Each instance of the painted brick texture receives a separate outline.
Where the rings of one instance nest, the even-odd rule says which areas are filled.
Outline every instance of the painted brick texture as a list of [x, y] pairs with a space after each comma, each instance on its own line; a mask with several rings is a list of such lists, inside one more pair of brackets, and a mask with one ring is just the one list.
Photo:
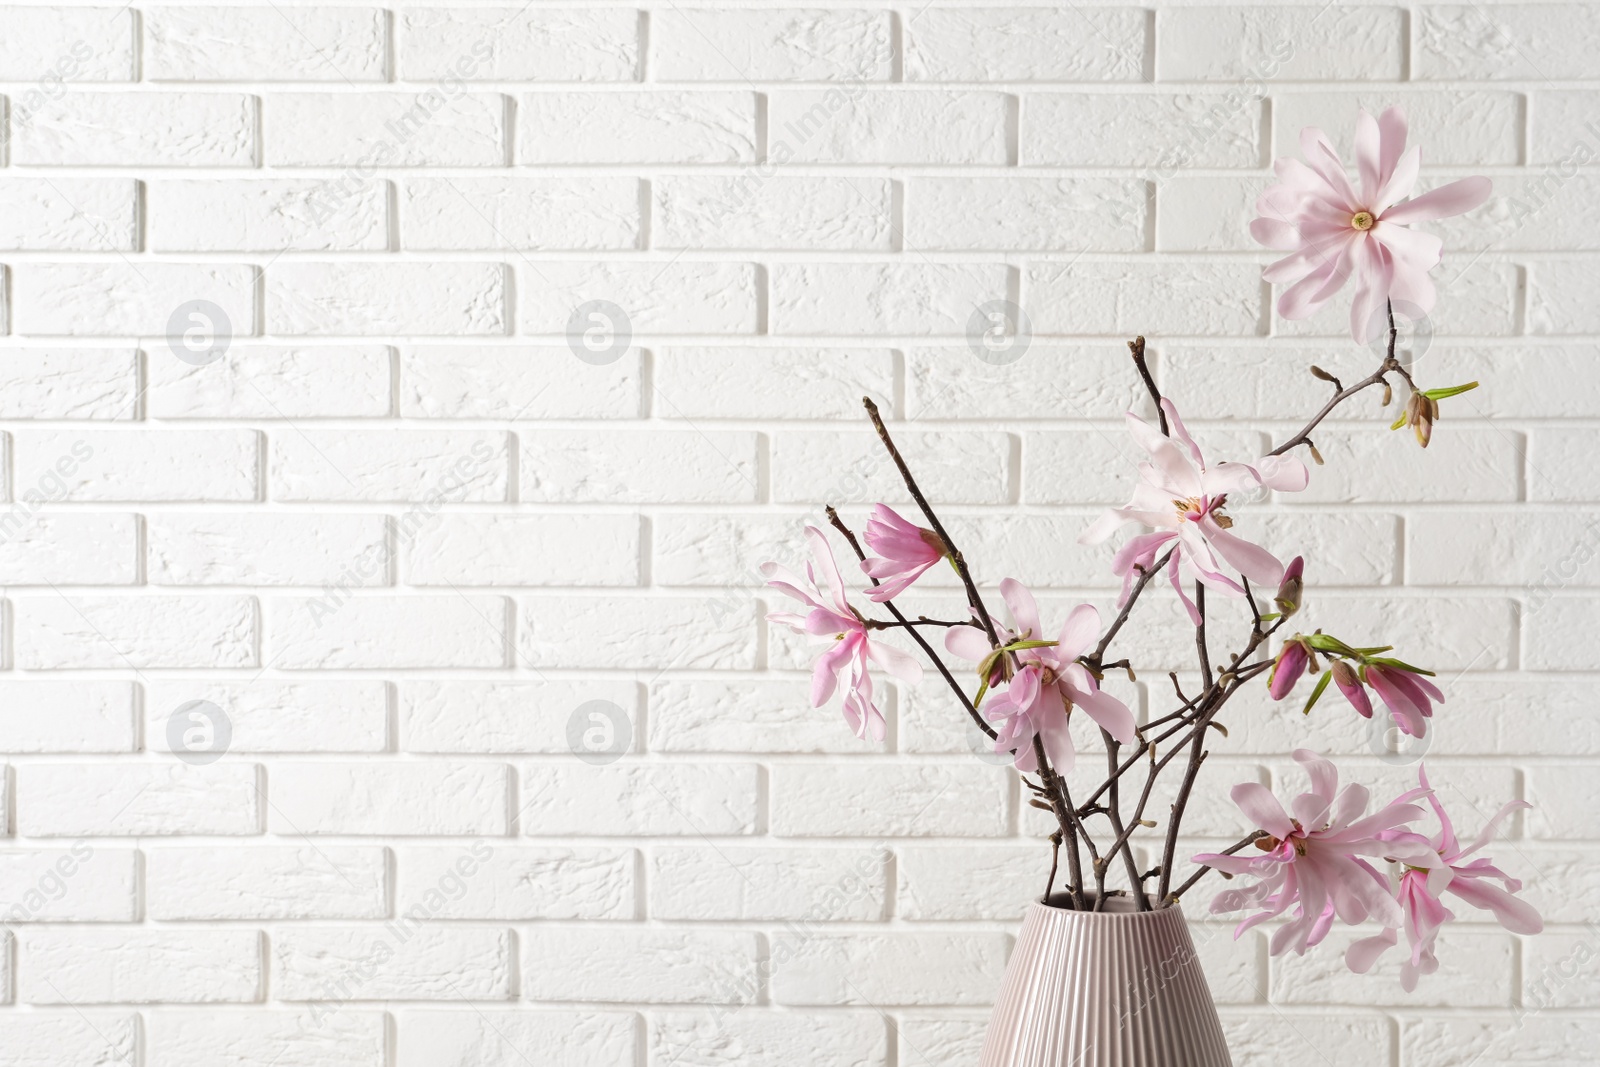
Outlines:
[[[1254, 198], [1309, 124], [1347, 153], [1355, 108], [1404, 104], [1432, 182], [1483, 172], [1498, 193], [1474, 213], [1431, 225], [1448, 247], [1422, 375], [1483, 385], [1451, 403], [1425, 454], [1364, 405], [1325, 427], [1310, 493], [1253, 511], [1268, 540], [1313, 558], [1320, 624], [1391, 639], [1442, 671], [1428, 767], [1456, 805], [1485, 815], [1509, 796], [1532, 801], [1500, 846], [1550, 927], [1531, 941], [1468, 920], [1440, 945], [1445, 968], [1408, 998], [1393, 972], [1356, 980], [1331, 942], [1312, 958], [1280, 958], [1188, 907], [1239, 1067], [1590, 1064], [1600, 1038], [1600, 721], [1592, 693], [1600, 677], [1600, 358], [1600, 9], [1591, 3], [1308, 3], [666, 2], [155, 4], [0, 4], [0, 1067], [137, 1064], [147, 1067], [466, 1067], [527, 1061], [566, 1067], [968, 1067], [1025, 903], [1043, 888], [1049, 830], [934, 684], [891, 687], [887, 743], [857, 743], [833, 711], [806, 708], [807, 649], [763, 618], [762, 560], [799, 561], [803, 526], [830, 502], [858, 525], [869, 503], [906, 497], [861, 413], [861, 396], [880, 403], [986, 587], [1010, 575], [1036, 586], [1047, 611], [1116, 595], [1105, 554], [1073, 543], [1091, 514], [1127, 491], [1122, 411], [1143, 405], [1122, 342], [1147, 334], [1156, 375], [1202, 436], [1251, 455], [1325, 396], [1308, 363], [1345, 375], [1370, 364], [1333, 310], [1302, 324], [1279, 318], [1246, 228]], [[1207, 770], [1195, 845], [1238, 837], [1228, 783], [1295, 784], [1287, 750], [1303, 744], [1346, 756], [1355, 776], [1385, 791], [1411, 777], [1338, 715], [1292, 720], [1262, 695], [1241, 697]], [[1177, 615], [1156, 605], [1127, 638], [1146, 670], [1120, 694], [1155, 715], [1192, 666]], [[1021, 305], [1033, 339], [1013, 363], [982, 348], [990, 301]], [[935, 570], [916, 603], [955, 611], [957, 586]]]

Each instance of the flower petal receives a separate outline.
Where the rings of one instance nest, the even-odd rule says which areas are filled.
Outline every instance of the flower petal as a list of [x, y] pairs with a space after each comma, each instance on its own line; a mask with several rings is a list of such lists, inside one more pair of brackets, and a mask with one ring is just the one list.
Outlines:
[[1469, 177], [1452, 182], [1392, 207], [1382, 213], [1382, 223], [1402, 225], [1454, 216], [1472, 210], [1486, 202], [1492, 193], [1492, 181], [1484, 177]]

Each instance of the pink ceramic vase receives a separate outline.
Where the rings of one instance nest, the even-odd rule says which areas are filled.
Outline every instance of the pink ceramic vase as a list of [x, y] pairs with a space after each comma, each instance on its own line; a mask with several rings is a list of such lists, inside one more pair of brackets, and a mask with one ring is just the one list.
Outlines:
[[980, 1058], [980, 1067], [1231, 1067], [1231, 1060], [1213, 1001], [1197, 959], [1185, 919], [1178, 906], [1139, 913], [1131, 897], [1111, 897], [1101, 912], [1073, 911], [1036, 902], [1030, 906], [1005, 973]]

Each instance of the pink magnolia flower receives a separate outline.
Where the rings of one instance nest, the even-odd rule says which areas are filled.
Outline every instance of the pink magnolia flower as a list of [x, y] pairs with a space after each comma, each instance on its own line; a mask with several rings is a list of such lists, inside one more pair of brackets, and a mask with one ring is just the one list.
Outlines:
[[[1402, 987], [1408, 992], [1414, 990], [1421, 975], [1434, 973], [1439, 966], [1435, 948], [1439, 928], [1456, 917], [1441, 900], [1447, 892], [1480, 909], [1490, 911], [1504, 928], [1518, 934], [1535, 934], [1543, 929], [1542, 919], [1530, 905], [1514, 896], [1523, 884], [1496, 868], [1487, 857], [1461, 863], [1488, 843], [1499, 823], [1517, 809], [1531, 807], [1524, 801], [1511, 801], [1501, 808], [1469, 846], [1462, 847], [1455, 835], [1452, 823], [1430, 788], [1424, 769], [1419, 771], [1419, 780], [1439, 821], [1441, 831], [1426, 843], [1440, 856], [1441, 864], [1431, 869], [1407, 867], [1401, 876], [1397, 899], [1404, 914], [1404, 928], [1411, 952], [1401, 967]], [[1396, 930], [1390, 929], [1353, 943], [1346, 951], [1346, 964], [1357, 973], [1366, 974], [1382, 954], [1399, 943]]]
[[1356, 342], [1367, 343], [1384, 332], [1383, 310], [1387, 301], [1406, 302], [1420, 315], [1431, 310], [1437, 293], [1428, 272], [1441, 261], [1442, 240], [1411, 228], [1411, 224], [1457, 215], [1479, 206], [1488, 199], [1493, 183], [1483, 177], [1464, 178], [1408, 200], [1421, 169], [1419, 148], [1405, 149], [1407, 125], [1401, 108], [1391, 106], [1376, 119], [1363, 110], [1357, 118], [1354, 148], [1360, 187], [1352, 186], [1344, 166], [1321, 130], [1309, 126], [1300, 133], [1303, 162], [1285, 156], [1274, 163], [1279, 183], [1267, 188], [1258, 200], [1250, 232], [1259, 244], [1291, 253], [1263, 270], [1266, 281], [1288, 284], [1278, 300], [1278, 311], [1285, 319], [1305, 319], [1321, 308], [1353, 277], [1356, 285], [1349, 326]]
[[934, 531], [916, 526], [885, 505], [875, 504], [863, 536], [868, 546], [880, 555], [861, 561], [863, 572], [883, 583], [868, 592], [869, 599], [882, 603], [900, 594], [927, 570], [939, 562], [947, 554], [943, 542]]
[[1198, 610], [1185, 591], [1182, 570], [1227, 596], [1244, 596], [1243, 588], [1222, 570], [1226, 564], [1263, 588], [1275, 588], [1286, 573], [1283, 564], [1270, 552], [1229, 532], [1233, 520], [1223, 513], [1228, 494], [1261, 487], [1297, 492], [1307, 486], [1309, 475], [1303, 463], [1281, 457], [1265, 457], [1254, 464], [1222, 463], [1210, 466], [1189, 434], [1170, 400], [1161, 401], [1173, 436], [1168, 437], [1130, 412], [1125, 419], [1137, 443], [1149, 453], [1150, 461], [1139, 465], [1140, 479], [1129, 505], [1109, 510], [1079, 539], [1082, 544], [1100, 543], [1126, 522], [1138, 522], [1156, 531], [1131, 538], [1114, 556], [1113, 572], [1125, 579], [1120, 604], [1125, 602], [1139, 571], [1148, 571], [1163, 547], [1174, 542], [1174, 555], [1169, 570], [1171, 581], [1194, 623], [1201, 621]]
[[[994, 695], [985, 706], [985, 716], [997, 725], [996, 753], [1013, 752], [1016, 768], [1025, 772], [1038, 769], [1032, 742], [1037, 734], [1048, 757], [1058, 771], [1070, 771], [1076, 756], [1068, 726], [1070, 710], [1076, 705], [1122, 744], [1136, 740], [1134, 716], [1123, 702], [1100, 690], [1096, 677], [1077, 659], [1092, 650], [1100, 633], [1099, 613], [1091, 605], [1079, 605], [1069, 614], [1055, 642], [1013, 651], [1021, 667], [1003, 691]], [[1042, 629], [1034, 596], [1020, 583], [1008, 577], [999, 586], [1016, 628], [1001, 635], [1006, 645], [1039, 640]], [[993, 653], [984, 632], [970, 626], [952, 627], [946, 634], [945, 647], [953, 654], [981, 664]]]
[[1370, 719], [1374, 711], [1366, 687], [1370, 687], [1384, 703], [1402, 732], [1410, 736], [1422, 737], [1425, 733], [1427, 719], [1433, 715], [1433, 703], [1444, 703], [1442, 691], [1425, 677], [1426, 672], [1386, 657], [1383, 661], [1370, 661], [1355, 667], [1342, 660], [1335, 660], [1330, 664], [1333, 680], [1345, 697], [1360, 715]]
[[1369, 792], [1358, 783], [1339, 788], [1335, 765], [1305, 748], [1292, 753], [1311, 778], [1311, 790], [1296, 797], [1287, 814], [1270, 791], [1257, 783], [1241, 783], [1230, 793], [1241, 811], [1270, 836], [1256, 842], [1260, 855], [1200, 854], [1193, 860], [1229, 874], [1254, 876], [1259, 881], [1246, 888], [1225, 890], [1212, 901], [1213, 914], [1260, 907], [1238, 925], [1235, 936], [1294, 907], [1294, 917], [1272, 935], [1270, 950], [1274, 956], [1291, 949], [1300, 954], [1326, 936], [1335, 918], [1353, 926], [1372, 918], [1388, 927], [1398, 927], [1404, 918], [1386, 877], [1377, 871], [1368, 858], [1395, 858], [1418, 866], [1437, 865], [1438, 856], [1421, 838], [1388, 840], [1385, 834], [1422, 816], [1422, 809], [1410, 802], [1424, 792], [1415, 789], [1368, 816]]
[[[764, 563], [761, 569], [769, 585], [806, 606], [807, 612], [769, 612], [767, 620], [789, 626], [794, 632], [833, 638], [835, 643], [817, 660], [812, 677], [811, 697], [813, 707], [822, 707], [839, 688], [843, 688], [843, 710], [846, 720], [858, 738], [880, 741], [885, 737], [886, 721], [876, 704], [868, 662], [911, 684], [921, 680], [922, 668], [910, 654], [872, 639], [862, 618], [849, 606], [838, 567], [825, 535], [816, 526], [807, 526], [806, 533], [815, 557], [815, 564], [808, 563], [804, 580], [774, 562]], [[816, 580], [819, 569], [827, 589], [823, 591]]]

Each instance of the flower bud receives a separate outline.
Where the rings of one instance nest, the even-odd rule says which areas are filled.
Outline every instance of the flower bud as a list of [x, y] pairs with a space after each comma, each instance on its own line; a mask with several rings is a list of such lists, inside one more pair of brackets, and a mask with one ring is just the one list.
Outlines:
[[1310, 653], [1306, 643], [1300, 637], [1286, 641], [1275, 662], [1269, 677], [1269, 692], [1272, 699], [1281, 700], [1291, 691], [1305, 671], [1309, 663]]
[[1304, 564], [1303, 557], [1297, 556], [1291, 562], [1286, 569], [1275, 598], [1275, 603], [1282, 615], [1286, 617], [1293, 615], [1298, 609], [1303, 591], [1303, 574]]

